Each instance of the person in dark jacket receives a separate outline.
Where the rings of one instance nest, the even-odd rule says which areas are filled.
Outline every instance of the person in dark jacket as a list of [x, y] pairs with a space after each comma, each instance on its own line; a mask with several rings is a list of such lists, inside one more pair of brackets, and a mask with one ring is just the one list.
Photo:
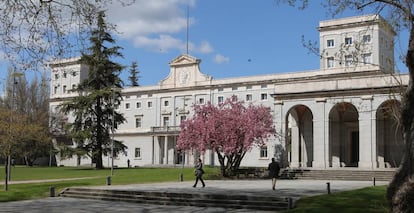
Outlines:
[[272, 162], [269, 164], [268, 168], [269, 172], [269, 176], [272, 180], [272, 189], [275, 190], [276, 182], [277, 179], [279, 174], [280, 168], [279, 163], [275, 161], [275, 158], [272, 158]]
[[204, 175], [203, 165], [201, 159], [198, 159], [197, 164], [195, 166], [195, 174], [196, 178], [195, 183], [193, 186], [194, 187], [196, 187], [199, 180], [201, 181], [202, 185], [202, 187], [205, 187], [205, 184], [203, 179], [202, 178], [203, 173]]

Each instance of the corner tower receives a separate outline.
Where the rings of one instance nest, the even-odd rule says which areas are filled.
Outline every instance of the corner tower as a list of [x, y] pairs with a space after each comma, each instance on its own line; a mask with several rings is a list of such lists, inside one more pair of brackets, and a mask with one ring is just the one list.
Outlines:
[[394, 39], [395, 33], [391, 26], [379, 15], [364, 15], [354, 17], [330, 20], [320, 22], [318, 29], [320, 33], [320, 70], [327, 71], [334, 73], [345, 72], [377, 71], [379, 70], [386, 73], [394, 73]]
[[58, 98], [62, 98], [78, 96], [78, 93], [72, 91], [77, 88], [77, 85], [87, 78], [88, 74], [88, 66], [80, 62], [80, 58], [78, 57], [74, 58], [67, 59], [57, 60], [50, 63], [49, 66], [51, 69], [51, 82], [50, 87], [51, 85], [50, 99]]

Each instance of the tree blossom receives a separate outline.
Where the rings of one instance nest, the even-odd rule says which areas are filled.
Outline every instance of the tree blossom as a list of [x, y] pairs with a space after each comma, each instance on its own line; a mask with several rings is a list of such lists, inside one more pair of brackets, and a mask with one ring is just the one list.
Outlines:
[[245, 105], [243, 101], [238, 101], [235, 95], [221, 104], [214, 106], [209, 102], [204, 105], [194, 105], [194, 116], [182, 122], [180, 126], [181, 130], [177, 142], [177, 149], [181, 151], [186, 151], [191, 150], [203, 153], [207, 150], [212, 150], [216, 152], [221, 166], [222, 176], [233, 175], [239, 167], [244, 155], [254, 147], [261, 147], [265, 145], [268, 137], [275, 134], [275, 129], [273, 123], [273, 118], [268, 107], [261, 106]]

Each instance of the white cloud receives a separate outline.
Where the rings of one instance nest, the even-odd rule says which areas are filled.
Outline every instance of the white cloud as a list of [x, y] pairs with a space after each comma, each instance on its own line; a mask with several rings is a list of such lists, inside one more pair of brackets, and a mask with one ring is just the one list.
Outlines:
[[229, 58], [224, 56], [220, 54], [216, 54], [213, 59], [214, 62], [218, 64], [227, 63], [231, 60]]
[[203, 53], [210, 53], [214, 51], [213, 47], [211, 46], [209, 42], [205, 41], [203, 41], [197, 49], [198, 49], [198, 52]]
[[[165, 52], [175, 48], [181, 51], [186, 50], [186, 43], [185, 38], [177, 38], [176, 34], [184, 32], [187, 28], [187, 21], [186, 6], [195, 6], [196, 0], [123, 0], [129, 6], [123, 6], [119, 1], [115, 1], [112, 5], [108, 6], [107, 15], [109, 21], [117, 26], [117, 30], [121, 38], [133, 42], [134, 47], [148, 49], [154, 51], [160, 51]], [[208, 42], [203, 42], [199, 45], [195, 45], [189, 42], [189, 50], [201, 53], [210, 53], [214, 50]], [[190, 25], [195, 22], [194, 18], [190, 18]]]
[[143, 36], [138, 36], [134, 38], [133, 43], [135, 47], [144, 48], [153, 51], [167, 52], [171, 49], [181, 49], [181, 50], [185, 47], [185, 43], [181, 40], [175, 38], [169, 35], [167, 35], [161, 34], [163, 35], [159, 35], [159, 37], [154, 38]]

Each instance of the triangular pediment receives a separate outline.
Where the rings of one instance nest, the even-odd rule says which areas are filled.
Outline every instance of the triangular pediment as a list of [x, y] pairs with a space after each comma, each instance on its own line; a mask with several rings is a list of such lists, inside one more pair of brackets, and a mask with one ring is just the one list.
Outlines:
[[201, 60], [186, 54], [187, 55], [181, 55], [174, 59], [169, 63], [170, 67], [170, 72], [167, 78], [160, 81], [160, 87], [164, 89], [166, 88], [189, 87], [207, 83], [211, 81], [211, 76], [206, 75], [200, 72], [199, 67]]
[[189, 55], [181, 55], [171, 61], [169, 64], [171, 66], [180, 66], [185, 65], [196, 64], [200, 63], [200, 59], [198, 59]]

